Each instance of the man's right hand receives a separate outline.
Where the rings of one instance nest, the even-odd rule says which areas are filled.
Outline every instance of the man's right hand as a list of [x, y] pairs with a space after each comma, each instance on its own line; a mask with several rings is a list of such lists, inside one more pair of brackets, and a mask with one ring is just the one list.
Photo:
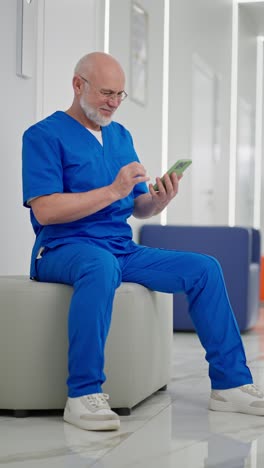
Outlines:
[[124, 198], [129, 195], [129, 194], [133, 189], [135, 185], [141, 182], [146, 182], [151, 179], [146, 175], [146, 171], [143, 165], [138, 162], [132, 162], [122, 167], [113, 183], [110, 186], [114, 193], [117, 194], [120, 199]]

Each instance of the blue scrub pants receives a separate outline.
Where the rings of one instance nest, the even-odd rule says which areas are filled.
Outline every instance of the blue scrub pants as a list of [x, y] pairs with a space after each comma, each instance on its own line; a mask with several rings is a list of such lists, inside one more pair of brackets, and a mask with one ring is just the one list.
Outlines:
[[190, 314], [201, 343], [206, 351], [206, 358], [209, 364], [209, 375], [213, 389], [226, 389], [252, 383], [252, 376], [246, 364], [246, 358], [239, 330], [229, 302], [220, 265], [213, 257], [200, 254], [139, 246], [131, 253], [120, 255], [114, 255], [105, 249], [89, 244], [80, 243], [63, 245], [52, 249], [45, 249], [40, 259], [36, 261], [37, 279], [40, 281], [61, 283], [73, 285], [74, 291], [70, 306], [68, 322], [69, 344], [69, 376], [67, 381], [70, 398], [103, 391], [101, 385], [105, 382], [104, 367], [104, 350], [111, 320], [112, 308], [115, 291], [122, 281], [139, 283], [153, 290], [168, 293], [183, 291], [188, 295]]

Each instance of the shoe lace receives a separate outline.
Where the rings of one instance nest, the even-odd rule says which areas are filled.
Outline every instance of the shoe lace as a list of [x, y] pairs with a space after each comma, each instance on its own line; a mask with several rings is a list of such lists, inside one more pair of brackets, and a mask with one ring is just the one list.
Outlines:
[[254, 384], [243, 385], [242, 389], [253, 396], [255, 396], [259, 398], [264, 398], [264, 393]]
[[102, 393], [99, 393], [95, 394], [87, 395], [87, 399], [90, 405], [95, 408], [98, 409], [105, 409], [105, 408], [109, 409], [109, 405], [107, 401], [109, 399], [109, 395]]

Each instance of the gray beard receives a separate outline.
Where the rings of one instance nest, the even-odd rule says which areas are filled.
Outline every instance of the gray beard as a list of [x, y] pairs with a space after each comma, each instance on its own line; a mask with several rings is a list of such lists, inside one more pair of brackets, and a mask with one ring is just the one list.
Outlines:
[[101, 115], [100, 114], [100, 113], [86, 102], [84, 100], [82, 96], [80, 99], [80, 106], [82, 109], [87, 118], [95, 123], [100, 126], [106, 126], [110, 124], [112, 120], [112, 117], [105, 117]]

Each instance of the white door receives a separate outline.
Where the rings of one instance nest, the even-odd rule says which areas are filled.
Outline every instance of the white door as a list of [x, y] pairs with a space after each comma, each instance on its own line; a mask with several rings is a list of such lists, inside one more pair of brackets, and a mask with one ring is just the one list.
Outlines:
[[192, 156], [193, 163], [192, 166], [192, 221], [194, 224], [203, 225], [213, 224], [214, 218], [214, 189], [213, 180], [214, 158], [213, 153], [214, 149], [215, 119], [214, 117], [215, 113], [215, 83], [214, 76], [206, 64], [203, 63], [196, 55], [193, 60], [192, 87]]

